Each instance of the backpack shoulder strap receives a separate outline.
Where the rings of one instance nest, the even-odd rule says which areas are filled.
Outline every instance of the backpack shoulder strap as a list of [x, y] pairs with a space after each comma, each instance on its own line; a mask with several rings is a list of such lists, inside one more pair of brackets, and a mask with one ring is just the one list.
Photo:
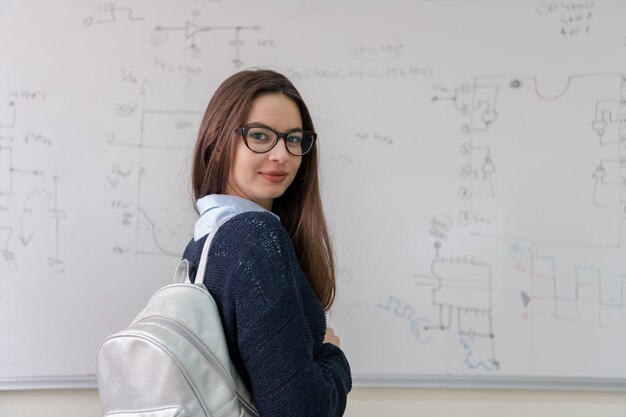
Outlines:
[[[203, 247], [198, 269], [195, 277], [203, 277], [199, 280], [196, 280], [195, 284], [198, 285], [203, 286], [203, 278], [205, 275], [209, 249], [213, 239], [220, 227], [230, 219], [224, 219], [215, 225], [207, 237]], [[191, 283], [189, 275], [190, 266], [188, 259], [182, 259], [176, 269], [173, 283]]]
[[230, 219], [224, 219], [215, 225], [215, 226], [208, 235], [204, 244], [196, 276], [201, 278], [196, 284], [203, 285], [203, 281], [205, 274], [207, 264], [209, 248], [214, 237], [221, 226]]

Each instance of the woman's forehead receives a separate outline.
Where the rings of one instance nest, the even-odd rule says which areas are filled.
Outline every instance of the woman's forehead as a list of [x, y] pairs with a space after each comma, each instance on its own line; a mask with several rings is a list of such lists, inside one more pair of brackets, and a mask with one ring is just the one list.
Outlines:
[[279, 131], [285, 131], [302, 128], [302, 122], [299, 108], [295, 102], [290, 98], [282, 94], [274, 93], [269, 93], [257, 97], [253, 102], [245, 121], [246, 124], [255, 122], [264, 124]]

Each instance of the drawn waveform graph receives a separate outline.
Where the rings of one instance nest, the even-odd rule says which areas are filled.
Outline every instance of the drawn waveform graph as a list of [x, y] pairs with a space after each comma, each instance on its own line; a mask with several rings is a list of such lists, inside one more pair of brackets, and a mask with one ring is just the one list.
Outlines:
[[596, 316], [601, 327], [606, 327], [619, 329], [623, 329], [624, 325], [624, 285], [626, 282], [626, 275], [622, 275], [620, 281], [620, 286], [615, 296], [609, 299], [605, 299], [602, 293], [602, 271], [597, 267], [586, 265], [577, 265], [575, 270], [576, 282], [576, 299], [579, 303], [578, 310], [578, 316], [585, 314], [592, 317]]
[[528, 320], [549, 319], [579, 323], [590, 328], [623, 329], [626, 313], [626, 309], [624, 305], [626, 285], [626, 271], [624, 263], [620, 261], [620, 250], [590, 251], [583, 248], [565, 248], [549, 245], [534, 244], [528, 251], [528, 268], [520, 268], [528, 273], [528, 284], [521, 294], [524, 307], [523, 318]]
[[136, 253], [146, 255], [164, 255], [177, 257], [181, 255], [186, 244], [193, 235], [193, 226], [196, 217], [193, 208], [190, 178], [192, 148], [198, 132], [201, 114], [197, 112], [159, 111], [144, 111], [142, 117], [140, 151], [141, 166], [137, 184], [137, 221]]

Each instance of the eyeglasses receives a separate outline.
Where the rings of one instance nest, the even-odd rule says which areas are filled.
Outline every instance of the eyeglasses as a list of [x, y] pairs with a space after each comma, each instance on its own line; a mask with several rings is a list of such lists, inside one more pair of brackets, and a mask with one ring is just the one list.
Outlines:
[[252, 151], [259, 154], [268, 152], [275, 147], [279, 138], [283, 138], [288, 152], [295, 156], [301, 156], [306, 154], [312, 149], [317, 137], [316, 133], [309, 131], [305, 131], [296, 129], [285, 133], [278, 132], [260, 123], [256, 123], [236, 129], [235, 132], [241, 134], [247, 147]]

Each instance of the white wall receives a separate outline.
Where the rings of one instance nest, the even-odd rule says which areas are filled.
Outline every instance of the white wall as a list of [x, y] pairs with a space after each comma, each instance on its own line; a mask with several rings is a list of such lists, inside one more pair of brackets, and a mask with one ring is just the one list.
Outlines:
[[[532, 417], [536, 416], [557, 417], [626, 417], [626, 393], [591, 392], [531, 391], [496, 390], [398, 389], [355, 388], [350, 395], [346, 417], [400, 417], [422, 416], [435, 417], [461, 416], [468, 417]], [[81, 390], [27, 391], [10, 391], [0, 392], [0, 417], [91, 417], [100, 416], [100, 407], [96, 390], [86, 389]]]

